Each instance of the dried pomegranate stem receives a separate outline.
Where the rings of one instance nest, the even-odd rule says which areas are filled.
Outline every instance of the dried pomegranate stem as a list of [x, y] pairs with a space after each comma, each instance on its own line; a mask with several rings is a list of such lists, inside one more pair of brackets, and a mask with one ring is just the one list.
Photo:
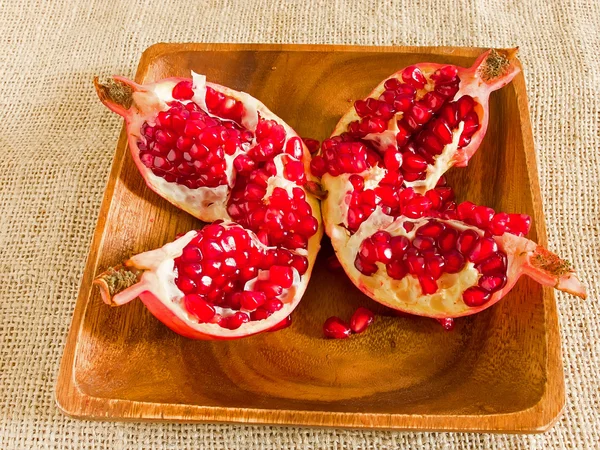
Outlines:
[[109, 269], [95, 278], [93, 283], [99, 287], [103, 300], [108, 304], [115, 306], [118, 305], [111, 299], [117, 294], [134, 285], [139, 282], [140, 278], [144, 271], [142, 270], [128, 268], [122, 265], [119, 265]]
[[94, 77], [94, 85], [100, 100], [104, 103], [113, 103], [122, 107], [126, 110], [130, 109], [133, 103], [133, 90], [131, 86], [117, 80], [109, 79], [104, 83], [100, 83], [98, 77]]

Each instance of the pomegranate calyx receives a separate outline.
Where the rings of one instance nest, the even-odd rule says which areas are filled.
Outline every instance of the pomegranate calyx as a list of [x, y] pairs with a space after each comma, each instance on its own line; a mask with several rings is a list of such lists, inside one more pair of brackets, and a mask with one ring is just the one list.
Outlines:
[[114, 306], [118, 306], [119, 304], [113, 300], [115, 295], [133, 286], [139, 282], [144, 271], [134, 268], [128, 268], [122, 264], [108, 269], [103, 273], [99, 275], [94, 279], [93, 283], [99, 287], [102, 299], [107, 304]]
[[97, 93], [103, 104], [112, 103], [121, 107], [125, 110], [130, 109], [133, 104], [133, 88], [128, 84], [118, 79], [110, 78], [105, 82], [101, 84], [97, 75], [94, 79], [94, 85]]
[[488, 54], [483, 63], [479, 68], [479, 73], [484, 81], [490, 81], [498, 78], [506, 74], [510, 69], [511, 62], [516, 56], [518, 51], [518, 47], [515, 48], [504, 50], [491, 49]]

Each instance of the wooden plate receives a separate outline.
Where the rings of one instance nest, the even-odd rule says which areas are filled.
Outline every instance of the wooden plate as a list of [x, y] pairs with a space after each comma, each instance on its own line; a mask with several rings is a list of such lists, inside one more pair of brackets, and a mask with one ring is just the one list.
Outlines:
[[[325, 243], [317, 268], [289, 329], [231, 342], [192, 341], [176, 335], [153, 317], [138, 300], [120, 308], [106, 307], [90, 284], [96, 273], [136, 253], [163, 245], [179, 234], [201, 224], [148, 190], [129, 156], [124, 130], [120, 137], [79, 294], [55, 392], [58, 405], [67, 414], [80, 418], [99, 419], [231, 422], [393, 429], [536, 432], [550, 428], [564, 406], [564, 386], [554, 293], [523, 277], [505, 300], [475, 316], [458, 320], [454, 332], [445, 332], [437, 322], [427, 318], [379, 316], [368, 332], [345, 341], [324, 340], [321, 335], [322, 322], [332, 314], [348, 317], [361, 304], [384, 314], [384, 308], [364, 296], [341, 274], [329, 273], [322, 265], [332, 249]], [[438, 47], [363, 47], [270, 45], [157, 44], [143, 53], [135, 80], [143, 83], [169, 76], [189, 76], [191, 70], [208, 75], [208, 79], [253, 94], [304, 136], [325, 139], [354, 99], [364, 97], [383, 78], [409, 64], [424, 61], [470, 65], [482, 49]], [[468, 198], [501, 210], [529, 213], [534, 219], [530, 238], [547, 245], [524, 80], [520, 73], [510, 85], [491, 95], [491, 119], [486, 139], [467, 169], [453, 169], [448, 176], [460, 199]]]

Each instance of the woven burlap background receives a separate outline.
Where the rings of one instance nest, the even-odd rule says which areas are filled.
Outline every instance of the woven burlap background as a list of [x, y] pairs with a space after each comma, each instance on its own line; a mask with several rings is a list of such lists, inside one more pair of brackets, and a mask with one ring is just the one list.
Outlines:
[[[307, 448], [311, 449], [458, 448], [600, 448], [600, 345], [600, 312], [597, 301], [600, 278], [599, 218], [600, 198], [600, 3], [596, 0], [495, 0], [386, 1], [366, 0], [296, 0], [229, 2], [125, 0], [100, 1], [84, 0], [26, 1], [0, 0], [0, 449], [130, 449], [168, 448], [247, 449]], [[586, 303], [558, 294], [568, 404], [563, 417], [548, 434], [523, 436], [431, 433], [426, 434], [248, 426], [114, 423], [101, 423], [71, 420], [60, 413], [54, 403], [54, 385], [90, 240], [93, 232], [121, 121], [98, 102], [91, 85], [92, 76], [114, 74], [133, 75], [142, 50], [155, 42], [252, 42], [392, 45], [520, 46], [527, 83], [550, 247], [575, 263], [589, 288], [590, 297]]]

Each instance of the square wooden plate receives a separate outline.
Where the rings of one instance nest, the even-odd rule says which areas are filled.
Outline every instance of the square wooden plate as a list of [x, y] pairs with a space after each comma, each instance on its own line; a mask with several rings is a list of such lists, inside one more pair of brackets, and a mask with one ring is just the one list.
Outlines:
[[[556, 306], [553, 293], [524, 277], [504, 300], [478, 315], [458, 320], [454, 332], [445, 332], [437, 322], [427, 318], [379, 316], [368, 332], [343, 342], [322, 339], [322, 322], [332, 314], [348, 317], [357, 306], [365, 304], [383, 314], [385, 309], [361, 294], [344, 276], [326, 271], [322, 263], [331, 251], [326, 242], [306, 295], [293, 316], [293, 326], [285, 330], [230, 342], [193, 341], [176, 335], [154, 318], [139, 301], [116, 309], [105, 306], [91, 283], [95, 273], [136, 253], [160, 246], [178, 234], [201, 224], [148, 190], [131, 160], [123, 131], [120, 137], [79, 294], [57, 382], [56, 396], [59, 407], [70, 416], [93, 419], [231, 422], [389, 429], [536, 432], [547, 430], [556, 420], [564, 406], [564, 387]], [[441, 47], [363, 47], [335, 46], [181, 44], [158, 44], [148, 49], [141, 58], [135, 81], [148, 82], [168, 76], [189, 76], [191, 70], [206, 74], [209, 80], [249, 93], [260, 99], [303, 136], [325, 139], [354, 99], [362, 98], [387, 75], [414, 62], [429, 61], [470, 66], [482, 49]], [[491, 96], [489, 130], [482, 146], [467, 168], [451, 170], [449, 180], [459, 196], [503, 210], [528, 213], [533, 217], [531, 238], [547, 245], [524, 80], [520, 73], [511, 84]]]

